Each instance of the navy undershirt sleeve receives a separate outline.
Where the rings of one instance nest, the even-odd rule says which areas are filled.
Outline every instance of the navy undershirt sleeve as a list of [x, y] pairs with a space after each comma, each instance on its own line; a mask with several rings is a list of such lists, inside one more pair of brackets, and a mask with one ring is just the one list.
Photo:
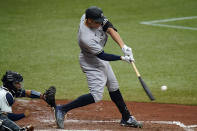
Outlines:
[[96, 56], [103, 60], [108, 61], [112, 61], [121, 60], [121, 56], [116, 55], [112, 54], [108, 54], [103, 51]]
[[9, 113], [7, 114], [9, 115], [7, 115], [10, 120], [15, 121], [19, 120], [25, 117], [24, 113], [19, 114]]

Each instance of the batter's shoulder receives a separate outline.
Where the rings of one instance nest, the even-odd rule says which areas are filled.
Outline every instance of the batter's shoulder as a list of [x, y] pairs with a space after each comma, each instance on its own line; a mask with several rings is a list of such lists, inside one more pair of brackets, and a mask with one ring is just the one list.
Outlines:
[[106, 32], [108, 28], [113, 28], [116, 32], [117, 30], [110, 21], [106, 18], [105, 18], [102, 24], [103, 31]]

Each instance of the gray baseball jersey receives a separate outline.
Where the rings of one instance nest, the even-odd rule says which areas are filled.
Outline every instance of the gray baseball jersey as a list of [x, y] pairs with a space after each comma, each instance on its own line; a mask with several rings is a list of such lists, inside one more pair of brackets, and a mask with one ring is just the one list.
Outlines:
[[[106, 86], [107, 86], [109, 91], [112, 92], [118, 90], [119, 86], [116, 78], [109, 62], [107, 61], [102, 60], [96, 56], [98, 54], [102, 52], [105, 45], [107, 41], [108, 37], [107, 33], [103, 31], [103, 29], [101, 25], [98, 29], [92, 29], [88, 28], [85, 24], [85, 13], [81, 18], [78, 33], [78, 43], [80, 47], [81, 51], [80, 56], [79, 54], [80, 64], [82, 71], [86, 74], [87, 82], [88, 80], [88, 85], [90, 92], [94, 98], [95, 102], [97, 102], [101, 100], [103, 95], [105, 85]], [[106, 20], [105, 18], [104, 23], [106, 23], [107, 19]]]

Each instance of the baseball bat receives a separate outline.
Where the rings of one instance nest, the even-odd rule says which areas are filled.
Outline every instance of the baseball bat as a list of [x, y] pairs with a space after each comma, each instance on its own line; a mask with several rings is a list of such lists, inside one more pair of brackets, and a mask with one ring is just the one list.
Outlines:
[[131, 62], [131, 63], [133, 67], [140, 82], [144, 90], [148, 96], [151, 101], [154, 101], [155, 99], [151, 92], [147, 86], [146, 84], [141, 77], [141, 76], [139, 72], [134, 63], [135, 62]]

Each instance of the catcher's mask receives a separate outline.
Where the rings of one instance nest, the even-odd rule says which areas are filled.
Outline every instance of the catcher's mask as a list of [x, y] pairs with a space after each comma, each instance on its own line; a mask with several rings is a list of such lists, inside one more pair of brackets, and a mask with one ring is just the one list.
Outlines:
[[10, 71], [6, 71], [6, 72], [3, 76], [1, 80], [2, 80], [3, 84], [3, 86], [9, 90], [12, 94], [13, 96], [17, 96], [17, 93], [20, 93], [22, 89], [23, 83], [23, 79], [22, 75], [16, 72]]

